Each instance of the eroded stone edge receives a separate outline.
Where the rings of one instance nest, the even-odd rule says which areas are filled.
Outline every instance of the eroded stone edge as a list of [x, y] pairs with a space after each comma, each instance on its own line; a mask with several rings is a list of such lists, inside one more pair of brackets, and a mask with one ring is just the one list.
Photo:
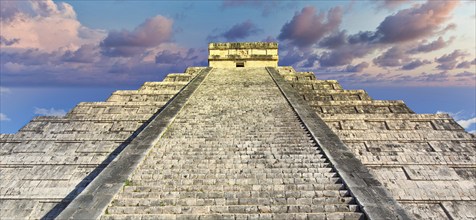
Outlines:
[[212, 68], [207, 68], [203, 70], [193, 79], [175, 96], [163, 108], [151, 121], [100, 174], [57, 216], [57, 219], [97, 219], [103, 214], [114, 197], [123, 186], [128, 178], [147, 155], [149, 151], [157, 142], [172, 122], [178, 113], [186, 103], [189, 98], [204, 80]]
[[275, 68], [269, 67], [265, 67], [291, 106], [313, 137], [345, 184], [348, 188], [367, 218], [372, 219], [414, 219], [391, 195], [385, 188], [355, 156], [350, 150], [327, 125], [288, 83], [281, 77]]

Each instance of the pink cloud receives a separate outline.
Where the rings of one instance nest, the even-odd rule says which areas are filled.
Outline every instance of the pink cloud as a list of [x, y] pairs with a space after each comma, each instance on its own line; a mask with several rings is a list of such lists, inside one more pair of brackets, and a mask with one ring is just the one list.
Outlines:
[[419, 39], [426, 36], [429, 36], [439, 31], [444, 23], [449, 20], [451, 12], [452, 12], [460, 1], [427, 1], [425, 4], [417, 5], [407, 9], [400, 10], [394, 15], [386, 17], [384, 21], [378, 26], [376, 34], [379, 38], [381, 42], [392, 43]]
[[76, 18], [76, 14], [72, 6], [66, 3], [56, 3], [50, 0], [44, 1], [33, 1], [25, 2], [21, 1], [7, 4], [9, 6], [1, 11], [8, 14], [8, 19], [1, 19], [0, 24], [2, 27], [2, 37], [5, 39], [15, 39], [15, 43], [9, 44], [3, 49], [29, 49], [33, 48], [48, 51], [71, 49], [76, 49], [85, 44], [98, 43], [104, 36], [104, 31], [91, 29], [83, 26]]
[[300, 12], [295, 14], [293, 18], [282, 27], [281, 32], [278, 37], [279, 40], [286, 41], [290, 41], [292, 44], [301, 48], [310, 46], [316, 43], [326, 35], [338, 29], [342, 19], [342, 9], [338, 7], [330, 9], [327, 14], [322, 12], [318, 14], [315, 7], [311, 6], [303, 8]]
[[182, 72], [188, 66], [202, 65], [201, 60], [206, 60], [206, 52], [182, 47], [170, 42], [173, 34], [173, 20], [159, 15], [147, 19], [131, 31], [127, 30], [107, 32], [86, 27], [78, 21], [73, 7], [65, 3], [57, 3], [49, 1], [17, 1], [4, 10], [2, 1], [2, 12], [10, 11], [8, 19], [3, 14], [1, 19], [2, 31], [0, 38], [2, 49], [0, 53], [2, 57], [0, 63], [2, 71], [2, 85], [15, 86], [34, 86], [75, 85], [101, 86], [108, 85], [137, 85], [147, 81], [157, 81], [170, 72]]
[[119, 31], [111, 31], [106, 38], [102, 41], [100, 45], [103, 50], [103, 53], [108, 56], [132, 56], [142, 52], [146, 48], [157, 46], [162, 43], [170, 41], [173, 30], [172, 28], [173, 24], [173, 20], [167, 18], [159, 15], [145, 21], [132, 31], [125, 30]]

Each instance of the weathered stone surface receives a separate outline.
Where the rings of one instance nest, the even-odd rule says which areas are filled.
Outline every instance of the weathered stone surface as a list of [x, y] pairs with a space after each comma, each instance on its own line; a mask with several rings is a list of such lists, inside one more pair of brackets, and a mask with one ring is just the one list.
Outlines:
[[37, 117], [25, 126], [16, 134], [0, 136], [0, 211], [1, 219], [6, 219], [54, 217], [76, 196], [86, 187], [89, 183], [133, 138], [141, 127], [148, 123], [149, 119], [192, 79], [202, 68], [188, 68], [184, 74], [176, 74], [166, 77], [165, 82], [145, 83], [138, 91], [119, 91], [115, 93], [105, 102], [81, 103], [74, 108], [64, 117]]
[[246, 43], [209, 43], [209, 56], [208, 58], [210, 67], [221, 68], [252, 67], [277, 67], [278, 61], [278, 47], [277, 43], [269, 42], [250, 42]]
[[[376, 177], [407, 210], [419, 219], [447, 218], [452, 219], [470, 219], [474, 214], [468, 207], [476, 207], [476, 140], [474, 135], [469, 134], [447, 114], [415, 114], [401, 101], [387, 101], [373, 100], [362, 90], [345, 90], [335, 81], [314, 79], [309, 73], [300, 73], [295, 71], [290, 67], [279, 67], [279, 72], [299, 93], [332, 129], [362, 163], [372, 170]], [[453, 203], [456, 209], [445, 208], [444, 203], [450, 207]]]
[[[436, 219], [476, 219], [476, 139], [446, 114], [416, 114], [402, 101], [373, 100], [364, 90], [345, 90], [336, 80], [317, 80], [313, 72], [297, 72], [291, 67], [278, 67], [279, 87], [263, 67], [277, 67], [277, 44], [273, 43], [220, 43], [209, 45], [211, 72], [190, 98], [184, 98], [181, 105], [172, 105], [171, 99], [185, 94], [191, 80], [196, 78], [205, 67], [190, 67], [182, 74], [170, 74], [161, 82], [146, 82], [139, 90], [114, 92], [105, 102], [81, 102], [64, 117], [37, 117], [15, 134], [0, 134], [0, 219], [68, 218], [73, 217], [112, 219], [336, 219], [387, 218], [390, 213], [395, 218]], [[158, 116], [167, 106], [177, 114], [172, 121], [168, 119], [161, 122]]]
[[325, 217], [358, 219], [363, 217], [347, 189], [303, 126], [298, 117], [264, 68], [243, 68], [246, 70], [232, 69], [213, 69], [206, 79], [192, 96], [148, 156], [132, 175], [123, 189], [107, 209], [103, 219], [129, 217], [143, 213], [160, 218], [206, 218], [217, 215], [219, 219], [225, 216], [260, 218], [260, 214], [270, 218], [278, 218], [285, 213], [292, 218], [309, 218], [308, 213], [313, 214], [310, 218]]

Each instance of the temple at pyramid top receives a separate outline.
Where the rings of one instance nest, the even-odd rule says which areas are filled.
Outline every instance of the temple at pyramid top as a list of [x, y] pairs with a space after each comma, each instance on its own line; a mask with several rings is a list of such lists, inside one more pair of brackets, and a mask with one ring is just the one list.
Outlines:
[[209, 43], [209, 55], [208, 59], [210, 67], [229, 68], [242, 67], [278, 67], [278, 44], [274, 42], [242, 42], [238, 43]]

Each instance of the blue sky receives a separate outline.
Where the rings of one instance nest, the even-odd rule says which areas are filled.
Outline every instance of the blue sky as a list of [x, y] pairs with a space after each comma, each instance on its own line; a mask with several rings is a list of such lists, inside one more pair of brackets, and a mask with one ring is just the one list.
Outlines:
[[402, 99], [418, 113], [446, 112], [451, 114], [469, 131], [475, 130], [476, 88], [476, 6], [474, 1], [387, 1], [383, 0], [353, 1], [135, 1], [117, 0], [107, 1], [16, 1], [1, 0], [0, 5], [0, 48], [0, 133], [14, 133], [36, 115], [62, 115], [80, 101], [103, 101], [112, 92], [119, 89], [137, 89], [144, 81], [160, 81], [167, 73], [182, 72], [188, 66], [205, 66], [207, 62], [207, 46], [208, 42], [247, 41], [275, 41], [279, 43], [280, 65], [289, 65], [300, 71], [314, 71], [319, 79], [337, 79], [347, 89], [366, 89], [375, 99]]

